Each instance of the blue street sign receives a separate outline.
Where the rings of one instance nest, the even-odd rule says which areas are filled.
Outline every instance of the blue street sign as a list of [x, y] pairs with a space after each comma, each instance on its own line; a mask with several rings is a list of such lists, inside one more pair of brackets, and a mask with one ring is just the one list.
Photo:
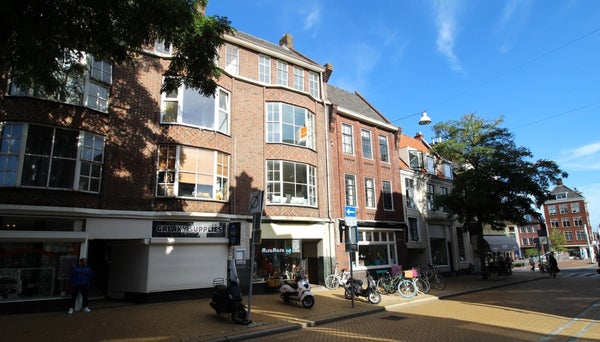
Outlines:
[[345, 206], [345, 218], [356, 218], [356, 207], [352, 206]]

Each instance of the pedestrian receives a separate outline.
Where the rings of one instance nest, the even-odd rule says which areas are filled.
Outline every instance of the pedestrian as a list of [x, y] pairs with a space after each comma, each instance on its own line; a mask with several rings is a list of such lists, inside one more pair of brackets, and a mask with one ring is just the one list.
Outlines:
[[535, 270], [535, 262], [532, 256], [530, 256], [529, 259], [529, 264], [531, 267], [531, 271], [534, 272]]
[[72, 289], [72, 299], [71, 304], [68, 313], [72, 315], [76, 306], [76, 302], [78, 294], [81, 294], [83, 311], [86, 312], [90, 312], [88, 300], [88, 294], [90, 283], [90, 278], [94, 275], [92, 270], [87, 264], [87, 258], [81, 258], [78, 265], [74, 267], [71, 273], [70, 280], [71, 285]]
[[508, 266], [508, 274], [511, 275], [512, 275], [512, 272], [513, 260], [510, 254], [511, 253], [506, 253], [506, 259], [505, 257], [507, 268]]
[[548, 259], [549, 272], [552, 272], [552, 276], [555, 277], [556, 277], [556, 273], [560, 272], [559, 271], [559, 270], [556, 258], [554, 256], [554, 252], [550, 252]]

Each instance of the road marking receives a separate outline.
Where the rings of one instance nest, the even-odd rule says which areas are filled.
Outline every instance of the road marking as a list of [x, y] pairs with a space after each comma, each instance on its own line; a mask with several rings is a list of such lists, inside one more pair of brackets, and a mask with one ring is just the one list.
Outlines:
[[[595, 308], [600, 307], [600, 300], [587, 308], [581, 312], [575, 317], [571, 319], [564, 324], [553, 331], [549, 334], [537, 341], [540, 342], [545, 342], [550, 341], [557, 335], [564, 330], [580, 320], [583, 317], [590, 311]], [[598, 323], [597, 319], [600, 313], [594, 317], [594, 320], [585, 327], [579, 331], [576, 335], [568, 341], [576, 341], [577, 337], [582, 335], [586, 331], [594, 324]]]

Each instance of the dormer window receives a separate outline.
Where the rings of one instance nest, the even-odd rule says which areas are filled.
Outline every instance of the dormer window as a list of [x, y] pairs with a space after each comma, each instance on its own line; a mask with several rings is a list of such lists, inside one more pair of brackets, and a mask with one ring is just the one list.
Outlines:
[[416, 150], [413, 150], [409, 151], [409, 164], [412, 170], [413, 169], [419, 169], [423, 167], [423, 163], [422, 152]]
[[556, 199], [566, 199], [567, 197], [567, 193], [558, 193], [554, 196], [556, 196]]
[[451, 163], [443, 162], [441, 166], [442, 170], [442, 174], [443, 173], [445, 178], [450, 180], [453, 179], [453, 171]]
[[435, 161], [433, 157], [428, 155], [426, 158], [426, 169], [428, 173], [432, 174], [436, 174], [435, 163]]

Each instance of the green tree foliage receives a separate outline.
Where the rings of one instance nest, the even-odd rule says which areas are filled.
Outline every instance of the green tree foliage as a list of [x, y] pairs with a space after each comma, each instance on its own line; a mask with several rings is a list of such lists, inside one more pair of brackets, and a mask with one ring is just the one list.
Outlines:
[[141, 48], [161, 39], [173, 44], [175, 52], [165, 76], [171, 76], [162, 91], [174, 90], [182, 84], [199, 89], [202, 94], [213, 94], [216, 88], [214, 77], [219, 75], [219, 70], [214, 62], [218, 47], [222, 44], [222, 34], [234, 32], [227, 18], [218, 16], [207, 17], [199, 10], [206, 6], [208, 0], [140, 0], [134, 1], [106, 0], [59, 1], [55, 0], [4, 0], [0, 6], [0, 67], [11, 72], [10, 77], [19, 84], [29, 84], [32, 80], [47, 93], [55, 93], [61, 91], [62, 80], [57, 79], [66, 68], [81, 68], [82, 52], [89, 53], [100, 59], [118, 63], [133, 62]]
[[492, 229], [499, 230], [505, 228], [505, 222], [525, 223], [524, 218], [527, 213], [537, 218], [537, 209], [552, 196], [549, 189], [551, 184], [556, 184], [558, 180], [568, 176], [553, 161], [545, 160], [531, 161], [532, 155], [528, 149], [516, 146], [512, 134], [506, 129], [499, 126], [504, 119], [485, 120], [473, 114], [466, 114], [458, 121], [451, 121], [435, 124], [434, 129], [437, 136], [443, 140], [433, 146], [433, 151], [453, 163], [455, 172], [452, 191], [447, 195], [440, 195], [435, 198], [436, 205], [447, 207], [451, 216], [455, 217], [467, 227], [472, 223], [477, 222], [482, 225], [489, 225]]
[[553, 228], [552, 227], [549, 238], [550, 248], [555, 251], [557, 252], [561, 252], [566, 251], [565, 244], [566, 241], [564, 236], [560, 230], [561, 229]]

